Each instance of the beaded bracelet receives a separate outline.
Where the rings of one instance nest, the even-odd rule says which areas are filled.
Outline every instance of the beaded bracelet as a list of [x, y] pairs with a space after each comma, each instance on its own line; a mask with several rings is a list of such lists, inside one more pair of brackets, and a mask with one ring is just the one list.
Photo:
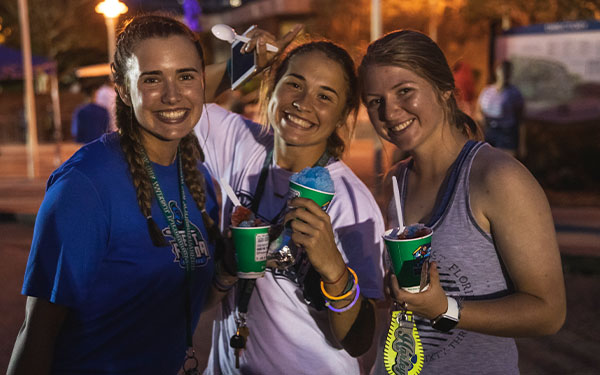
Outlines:
[[326, 300], [327, 299], [333, 301], [338, 301], [343, 300], [350, 296], [354, 290], [357, 285], [358, 287], [358, 279], [356, 273], [349, 267], [347, 267], [348, 270], [353, 277], [354, 282], [352, 288], [346, 292], [343, 292], [343, 294], [339, 296], [335, 297], [328, 294], [325, 289], [323, 280], [321, 280], [320, 285], [322, 293]]
[[[350, 277], [348, 277], [346, 285], [340, 295], [348, 295], [348, 297], [346, 298], [341, 299], [338, 301], [351, 301], [353, 297], [348, 293], [354, 292], [356, 289], [356, 284], [354, 278]], [[332, 301], [325, 297], [323, 298], [327, 300]]]
[[341, 313], [347, 311], [353, 307], [356, 303], [359, 297], [360, 293], [360, 288], [358, 284], [356, 284], [356, 291], [355, 296], [352, 302], [346, 306], [342, 308], [338, 309], [332, 306], [331, 305], [329, 301], [326, 301], [325, 306], [334, 312]]

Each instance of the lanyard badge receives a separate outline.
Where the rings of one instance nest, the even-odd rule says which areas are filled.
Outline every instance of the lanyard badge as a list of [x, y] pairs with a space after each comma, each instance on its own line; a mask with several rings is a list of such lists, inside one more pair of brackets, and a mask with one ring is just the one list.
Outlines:
[[145, 168], [152, 183], [152, 186], [159, 206], [169, 226], [171, 233], [177, 244], [181, 253], [180, 257], [185, 266], [185, 280], [184, 287], [185, 295], [186, 341], [188, 347], [184, 363], [184, 373], [187, 375], [195, 375], [199, 374], [198, 367], [198, 362], [193, 349], [193, 337], [191, 303], [191, 287], [193, 280], [196, 261], [196, 255], [191, 234], [191, 226], [188, 213], [185, 191], [185, 186], [182, 163], [180, 154], [178, 149], [177, 155], [179, 188], [179, 192], [182, 209], [185, 237], [182, 236], [176, 225], [173, 213], [169, 210], [168, 205], [148, 157], [144, 152], [143, 159]]
[[386, 340], [384, 350], [384, 365], [388, 374], [393, 375], [414, 375], [419, 374], [423, 367], [424, 359], [424, 354], [423, 349], [414, 319], [413, 313], [402, 308], [400, 309], [394, 308], [391, 314], [391, 319], [390, 326]]

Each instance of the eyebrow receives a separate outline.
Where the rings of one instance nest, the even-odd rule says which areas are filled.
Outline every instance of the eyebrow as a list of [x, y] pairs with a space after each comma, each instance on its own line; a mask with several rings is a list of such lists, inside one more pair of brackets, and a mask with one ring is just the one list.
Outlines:
[[[336, 95], [338, 98], [339, 96], [339, 95], [336, 90], [328, 86], [321, 85], [320, 87], [324, 90], [329, 91]], [[305, 81], [307, 80], [301, 75], [294, 73], [290, 73], [289, 75], [294, 77], [300, 80]]]
[[[177, 74], [181, 73], [190, 72], [194, 72], [199, 73], [197, 69], [195, 68], [193, 68], [189, 67], [191, 68], [187, 68], [177, 69], [176, 72]], [[153, 70], [155, 71], [150, 71], [144, 72], [140, 74], [140, 77], [147, 75], [161, 75], [162, 73], [162, 71], [158, 70]]]
[[403, 84], [416, 83], [413, 81], [407, 80], [409, 81], [402, 81], [396, 84], [391, 88], [394, 89], [395, 89], [399, 87], [400, 86], [405, 85]]
[[[415, 83], [412, 81], [401, 81], [390, 88], [390, 90], [394, 90], [403, 85], [409, 83]], [[363, 95], [368, 96], [381, 96], [378, 94], [370, 93], [366, 93]]]

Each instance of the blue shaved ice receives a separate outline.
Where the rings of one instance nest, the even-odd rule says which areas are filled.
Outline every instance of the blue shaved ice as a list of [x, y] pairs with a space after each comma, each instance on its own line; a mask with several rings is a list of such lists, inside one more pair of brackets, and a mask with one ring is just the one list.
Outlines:
[[305, 168], [300, 172], [296, 173], [290, 177], [290, 181], [294, 182], [307, 187], [317, 190], [329, 193], [335, 193], [334, 185], [329, 172], [326, 168], [318, 166], [316, 167], [309, 167]]

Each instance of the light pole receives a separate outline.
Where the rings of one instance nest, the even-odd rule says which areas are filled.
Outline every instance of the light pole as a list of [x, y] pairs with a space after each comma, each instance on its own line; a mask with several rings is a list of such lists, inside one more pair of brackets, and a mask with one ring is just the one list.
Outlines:
[[381, 0], [371, 0], [371, 41], [378, 39], [382, 34], [382, 23], [381, 4]]
[[25, 117], [27, 124], [27, 136], [26, 140], [27, 162], [27, 174], [30, 179], [39, 176], [39, 165], [38, 144], [37, 127], [35, 106], [35, 97], [33, 83], [32, 58], [31, 54], [30, 31], [28, 8], [28, 4], [27, 0], [18, 0], [19, 18], [19, 22], [21, 29], [21, 35], [23, 59], [23, 67], [25, 91], [24, 95], [25, 109]]
[[104, 15], [107, 29], [108, 41], [108, 45], [109, 63], [113, 62], [115, 50], [115, 20], [119, 15], [127, 12], [128, 8], [124, 3], [122, 3], [118, 0], [105, 0], [95, 6], [95, 11]]

